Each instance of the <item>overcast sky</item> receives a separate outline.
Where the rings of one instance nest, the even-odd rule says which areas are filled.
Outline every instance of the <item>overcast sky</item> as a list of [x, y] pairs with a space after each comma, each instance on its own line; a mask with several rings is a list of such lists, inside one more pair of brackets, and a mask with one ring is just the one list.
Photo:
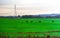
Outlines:
[[16, 4], [14, 3], [18, 4], [22, 3], [23, 4], [44, 4], [51, 5], [55, 5], [60, 4], [60, 0], [0, 0], [0, 4]]
[[[22, 6], [23, 7], [30, 7], [35, 8], [33, 7], [37, 8], [35, 7], [39, 8], [39, 11], [40, 9], [41, 13], [45, 13], [43, 12], [48, 13], [56, 13], [60, 14], [60, 0], [0, 0], [0, 6], [3, 5], [15, 5], [13, 4], [20, 5], [18, 7]], [[42, 10], [43, 11], [41, 11], [41, 10]], [[37, 13], [37, 12], [36, 11], [36, 13]]]

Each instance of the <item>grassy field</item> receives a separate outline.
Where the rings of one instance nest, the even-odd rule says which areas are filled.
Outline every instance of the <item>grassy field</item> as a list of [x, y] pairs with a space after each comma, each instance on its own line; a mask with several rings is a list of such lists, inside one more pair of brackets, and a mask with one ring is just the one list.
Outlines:
[[[0, 32], [42, 32], [55, 31], [60, 31], [60, 22], [60, 18], [0, 18]], [[56, 34], [60, 35], [60, 32]], [[53, 34], [51, 35], [57, 35], [55, 34], [57, 33]]]

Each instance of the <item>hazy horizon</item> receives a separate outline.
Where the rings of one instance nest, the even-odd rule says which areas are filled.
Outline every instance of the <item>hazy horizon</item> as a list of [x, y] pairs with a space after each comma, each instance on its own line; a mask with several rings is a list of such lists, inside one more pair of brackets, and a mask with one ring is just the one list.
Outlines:
[[60, 0], [0, 0], [0, 16], [4, 16], [2, 15], [6, 16], [10, 16], [13, 15], [11, 16], [15, 15], [15, 9], [14, 11], [15, 7], [14, 7], [16, 3], [16, 6], [17, 10], [16, 8], [17, 15], [28, 15], [41, 14], [60, 14]]

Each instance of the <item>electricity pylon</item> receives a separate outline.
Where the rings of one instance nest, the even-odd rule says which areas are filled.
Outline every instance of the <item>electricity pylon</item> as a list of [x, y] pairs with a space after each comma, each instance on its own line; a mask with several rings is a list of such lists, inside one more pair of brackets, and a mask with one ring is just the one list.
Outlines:
[[17, 10], [16, 12], [17, 7], [16, 9], [16, 3], [14, 7], [15, 11], [15, 16], [17, 16]]

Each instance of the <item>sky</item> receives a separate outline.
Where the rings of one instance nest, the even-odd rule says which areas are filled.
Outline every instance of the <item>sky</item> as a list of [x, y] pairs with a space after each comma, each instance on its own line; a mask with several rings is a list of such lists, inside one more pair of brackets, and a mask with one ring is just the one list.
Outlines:
[[[21, 12], [19, 10], [17, 10], [18, 14], [20, 13], [22, 15], [22, 14], [51, 14], [52, 13], [60, 14], [60, 0], [0, 0], [0, 7], [3, 7], [4, 5], [6, 8], [7, 6], [9, 7], [8, 5], [13, 5], [13, 8], [15, 4], [17, 5], [17, 8], [21, 8], [22, 9]], [[23, 11], [24, 8], [25, 10]], [[2, 9], [2, 8], [1, 8]], [[6, 10], [7, 10], [7, 9]], [[1, 10], [0, 10], [1, 11]], [[22, 13], [21, 13], [22, 12]]]

